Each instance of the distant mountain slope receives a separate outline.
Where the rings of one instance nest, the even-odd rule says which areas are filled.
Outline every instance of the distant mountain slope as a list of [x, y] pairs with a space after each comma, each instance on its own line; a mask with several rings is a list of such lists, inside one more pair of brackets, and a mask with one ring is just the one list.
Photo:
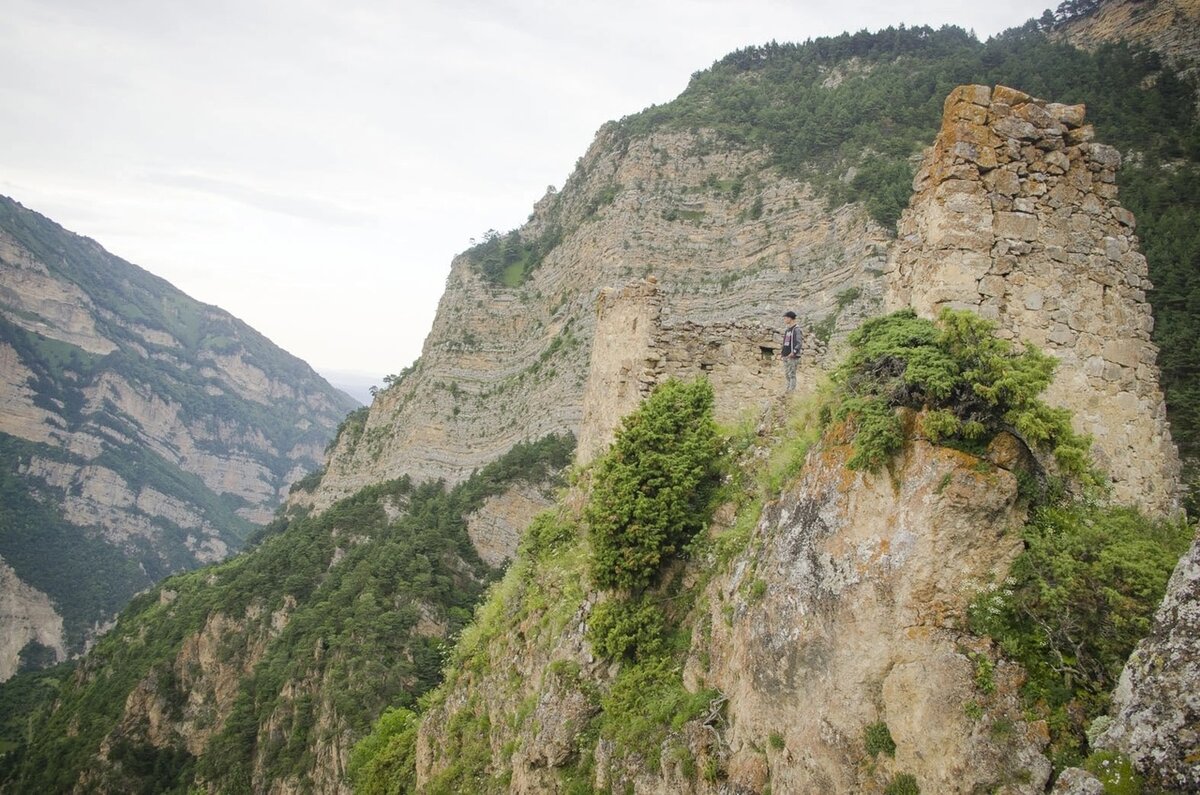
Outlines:
[[[6, 564], [1, 596], [17, 606], [4, 612], [0, 679], [8, 678], [19, 665], [49, 662], [81, 647], [94, 626], [106, 622], [134, 594], [169, 573], [222, 559], [254, 524], [268, 521], [292, 481], [320, 465], [325, 445], [354, 401], [325, 382], [310, 368], [225, 311], [193, 300], [166, 282], [11, 200], [0, 196], [0, 556]], [[57, 630], [46, 623], [47, 598], [59, 615]]]
[[1062, 4], [1052, 35], [1081, 48], [1093, 49], [1104, 43], [1121, 41], [1136, 42], [1162, 55], [1183, 77], [1194, 80], [1200, 73], [1200, 0], [1159, 0], [1153, 3], [1142, 0], [1109, 0], [1105, 2], [1080, 2], [1076, 0], [1074, 13], [1068, 3]]

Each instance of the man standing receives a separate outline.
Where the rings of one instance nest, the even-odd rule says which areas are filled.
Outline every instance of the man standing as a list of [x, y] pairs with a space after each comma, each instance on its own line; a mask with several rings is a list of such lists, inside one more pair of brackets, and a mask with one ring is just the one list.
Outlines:
[[790, 393], [795, 390], [796, 382], [796, 371], [802, 348], [802, 332], [796, 322], [796, 312], [788, 310], [784, 315], [786, 326], [783, 338], [781, 357], [784, 361], [784, 365], [786, 380], [786, 392]]

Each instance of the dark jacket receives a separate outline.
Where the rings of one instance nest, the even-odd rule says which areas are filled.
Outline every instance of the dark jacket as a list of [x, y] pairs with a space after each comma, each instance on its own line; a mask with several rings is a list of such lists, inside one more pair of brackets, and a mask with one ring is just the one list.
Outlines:
[[784, 334], [781, 355], [786, 358], [796, 358], [800, 357], [802, 349], [802, 343], [803, 335], [798, 323], [785, 330]]

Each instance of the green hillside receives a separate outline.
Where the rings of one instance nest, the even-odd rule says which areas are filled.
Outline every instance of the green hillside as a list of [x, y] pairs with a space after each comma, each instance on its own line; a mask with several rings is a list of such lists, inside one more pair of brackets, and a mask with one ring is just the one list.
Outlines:
[[[223, 792], [263, 791], [263, 782], [312, 774], [314, 745], [347, 731], [360, 737], [387, 703], [410, 705], [440, 680], [443, 640], [461, 630], [486, 585], [498, 574], [479, 559], [467, 536], [464, 517], [516, 481], [548, 488], [570, 458], [574, 440], [552, 436], [531, 444], [522, 444], [454, 489], [404, 478], [368, 487], [312, 519], [299, 512], [268, 527], [258, 546], [222, 564], [170, 578], [129, 605], [117, 623], [80, 664], [22, 676], [1, 689], [4, 741], [13, 748], [31, 731], [34, 743], [4, 757], [0, 781], [15, 791], [68, 791], [83, 773], [95, 790], [118, 792], [189, 792], [196, 777]], [[236, 696], [229, 716], [219, 714], [213, 689], [184, 658], [187, 640], [216, 621], [228, 623], [217, 654], [235, 676]], [[144, 717], [122, 718], [131, 690], [145, 682], [154, 683], [150, 701], [177, 728], [153, 743]], [[197, 760], [186, 748], [189, 734], [210, 737], [207, 753]], [[57, 697], [51, 710], [43, 700], [31, 718], [24, 711], [50, 693]], [[105, 740], [113, 744], [106, 763], [93, 757]]]

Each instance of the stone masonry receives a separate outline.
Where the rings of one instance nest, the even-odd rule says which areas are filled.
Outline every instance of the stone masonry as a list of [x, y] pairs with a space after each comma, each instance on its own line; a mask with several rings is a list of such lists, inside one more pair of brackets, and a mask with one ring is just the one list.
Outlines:
[[[655, 277], [635, 281], [620, 290], [604, 290], [598, 298], [595, 334], [578, 441], [577, 461], [587, 464], [611, 441], [622, 417], [632, 412], [655, 385], [669, 378], [687, 380], [702, 374], [711, 381], [714, 392], [714, 413], [718, 422], [732, 423], [752, 411], [756, 417], [765, 404], [783, 394], [784, 377], [778, 357], [782, 330], [755, 323], [732, 321], [667, 323], [663, 317], [663, 303]], [[802, 394], [815, 384], [823, 347], [806, 334], [805, 354], [798, 372], [798, 388]]]
[[1053, 403], [1073, 410], [1077, 428], [1094, 436], [1093, 457], [1112, 477], [1114, 499], [1158, 514], [1178, 510], [1178, 456], [1169, 432], [1156, 364], [1157, 348], [1150, 342], [1153, 320], [1145, 291], [1150, 289], [1145, 258], [1138, 252], [1133, 215], [1118, 203], [1116, 177], [1121, 158], [1116, 149], [1093, 141], [1093, 127], [1084, 123], [1085, 107], [1045, 102], [1009, 88], [971, 85], [956, 88], [946, 100], [943, 124], [914, 181], [914, 195], [899, 224], [899, 238], [888, 261], [888, 309], [911, 305], [920, 315], [935, 316], [942, 307], [969, 308], [999, 323], [1001, 337], [1033, 343], [1061, 361], [1047, 398]]

